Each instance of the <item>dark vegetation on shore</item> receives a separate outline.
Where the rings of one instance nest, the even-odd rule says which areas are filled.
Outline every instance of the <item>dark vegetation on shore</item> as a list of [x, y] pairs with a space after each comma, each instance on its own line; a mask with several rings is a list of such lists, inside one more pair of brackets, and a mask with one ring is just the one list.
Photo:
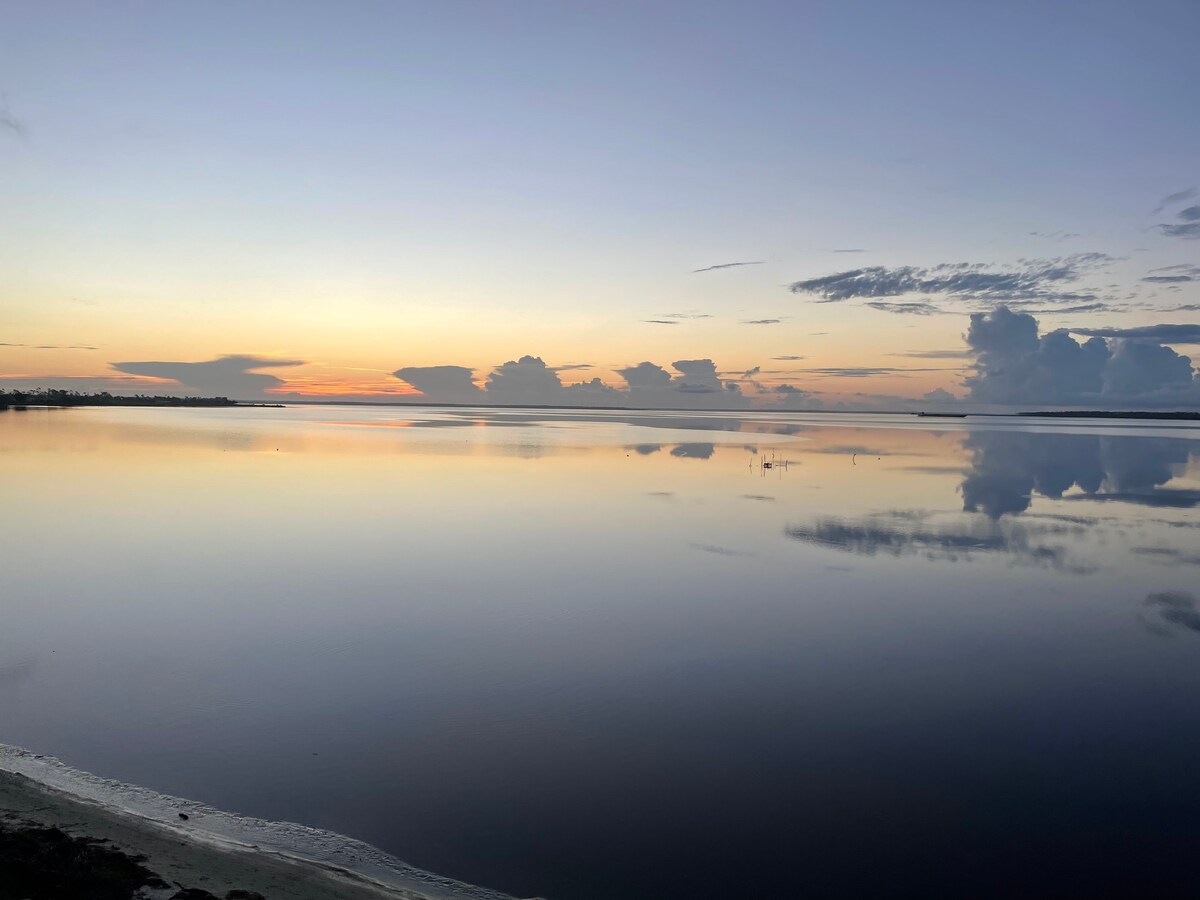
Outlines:
[[[142, 887], [170, 890], [171, 886], [143, 865], [144, 860], [105, 846], [105, 842], [70, 836], [55, 827], [9, 827], [0, 823], [0, 900], [130, 900]], [[169, 896], [168, 900], [222, 900], [203, 890], [182, 888]], [[235, 890], [228, 893], [223, 900], [265, 900], [259, 893]]]
[[177, 407], [228, 407], [244, 405], [266, 405], [262, 404], [243, 404], [225, 397], [189, 397], [154, 395], [114, 395], [107, 392], [95, 393], [50, 389], [40, 389], [29, 391], [10, 391], [0, 390], [0, 408], [27, 406], [55, 406], [64, 407], [87, 406], [154, 406]]
[[1096, 411], [1043, 411], [1023, 412], [1018, 415], [1025, 416], [1065, 418], [1102, 418], [1125, 419], [1170, 420], [1200, 420], [1200, 411]]

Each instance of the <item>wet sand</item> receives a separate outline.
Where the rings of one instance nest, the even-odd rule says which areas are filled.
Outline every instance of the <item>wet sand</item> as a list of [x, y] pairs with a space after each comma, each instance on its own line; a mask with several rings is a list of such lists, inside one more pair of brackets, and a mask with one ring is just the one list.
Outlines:
[[[20, 774], [0, 772], [0, 899], [20, 884], [24, 890], [11, 896], [36, 900], [63, 900], [131, 897], [140, 900], [255, 900], [260, 897], [269, 900], [502, 900], [502, 894], [414, 871], [411, 885], [385, 885], [334, 867], [236, 843], [204, 832], [181, 818], [176, 826], [114, 808], [49, 787]], [[66, 887], [61, 881], [68, 867], [75, 882]]]

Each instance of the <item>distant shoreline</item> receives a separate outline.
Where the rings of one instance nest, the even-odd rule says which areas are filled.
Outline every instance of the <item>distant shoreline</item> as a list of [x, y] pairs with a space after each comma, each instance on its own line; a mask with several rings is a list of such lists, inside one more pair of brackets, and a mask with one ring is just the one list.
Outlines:
[[278, 403], [237, 401], [224, 397], [200, 397], [161, 395], [115, 395], [105, 392], [92, 394], [59, 390], [11, 391], [0, 390], [0, 411], [13, 409], [18, 411], [31, 408], [120, 407], [178, 407], [229, 408], [233, 407], [254, 408], [283, 408], [284, 404]]
[[289, 406], [342, 406], [378, 408], [422, 408], [561, 411], [568, 412], [620, 412], [686, 414], [705, 413], [739, 413], [743, 414], [786, 413], [806, 415], [891, 415], [936, 419], [960, 419], [972, 417], [1019, 418], [1024, 417], [1188, 421], [1200, 421], [1200, 411], [1174, 410], [1054, 410], [1003, 412], [920, 411], [871, 409], [858, 410], [739, 408], [655, 408], [620, 406], [567, 406], [532, 404], [474, 404], [413, 401], [288, 400], [280, 403], [235, 400], [225, 397], [192, 397], [136, 395], [88, 394], [55, 390], [49, 391], [23, 392], [0, 390], [0, 411], [33, 407], [72, 408], [78, 407], [254, 408], [285, 408]]
[[1020, 416], [1066, 418], [1144, 419], [1200, 421], [1200, 412], [1194, 411], [1166, 411], [1162, 412], [1142, 411], [1033, 411], [1014, 414]]

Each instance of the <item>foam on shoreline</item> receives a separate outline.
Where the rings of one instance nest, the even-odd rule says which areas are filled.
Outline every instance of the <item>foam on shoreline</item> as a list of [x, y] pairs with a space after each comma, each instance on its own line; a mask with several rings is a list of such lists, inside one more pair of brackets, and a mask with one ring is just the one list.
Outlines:
[[132, 820], [134, 825], [168, 832], [173, 836], [217, 850], [259, 854], [333, 873], [342, 873], [398, 896], [427, 898], [431, 900], [513, 900], [507, 895], [418, 869], [366, 843], [335, 833], [292, 823], [267, 821], [222, 811], [203, 804], [83, 772], [56, 759], [0, 743], [0, 772], [22, 776], [52, 792]]

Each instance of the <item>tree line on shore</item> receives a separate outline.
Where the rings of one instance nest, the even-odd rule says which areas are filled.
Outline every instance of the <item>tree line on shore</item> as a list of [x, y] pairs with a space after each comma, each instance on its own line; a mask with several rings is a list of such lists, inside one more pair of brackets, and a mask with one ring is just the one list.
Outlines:
[[108, 392], [90, 393], [58, 389], [38, 389], [25, 391], [0, 389], [0, 408], [15, 406], [181, 406], [221, 407], [238, 405], [236, 401], [223, 397], [194, 397], [138, 394], [134, 395], [114, 395]]

